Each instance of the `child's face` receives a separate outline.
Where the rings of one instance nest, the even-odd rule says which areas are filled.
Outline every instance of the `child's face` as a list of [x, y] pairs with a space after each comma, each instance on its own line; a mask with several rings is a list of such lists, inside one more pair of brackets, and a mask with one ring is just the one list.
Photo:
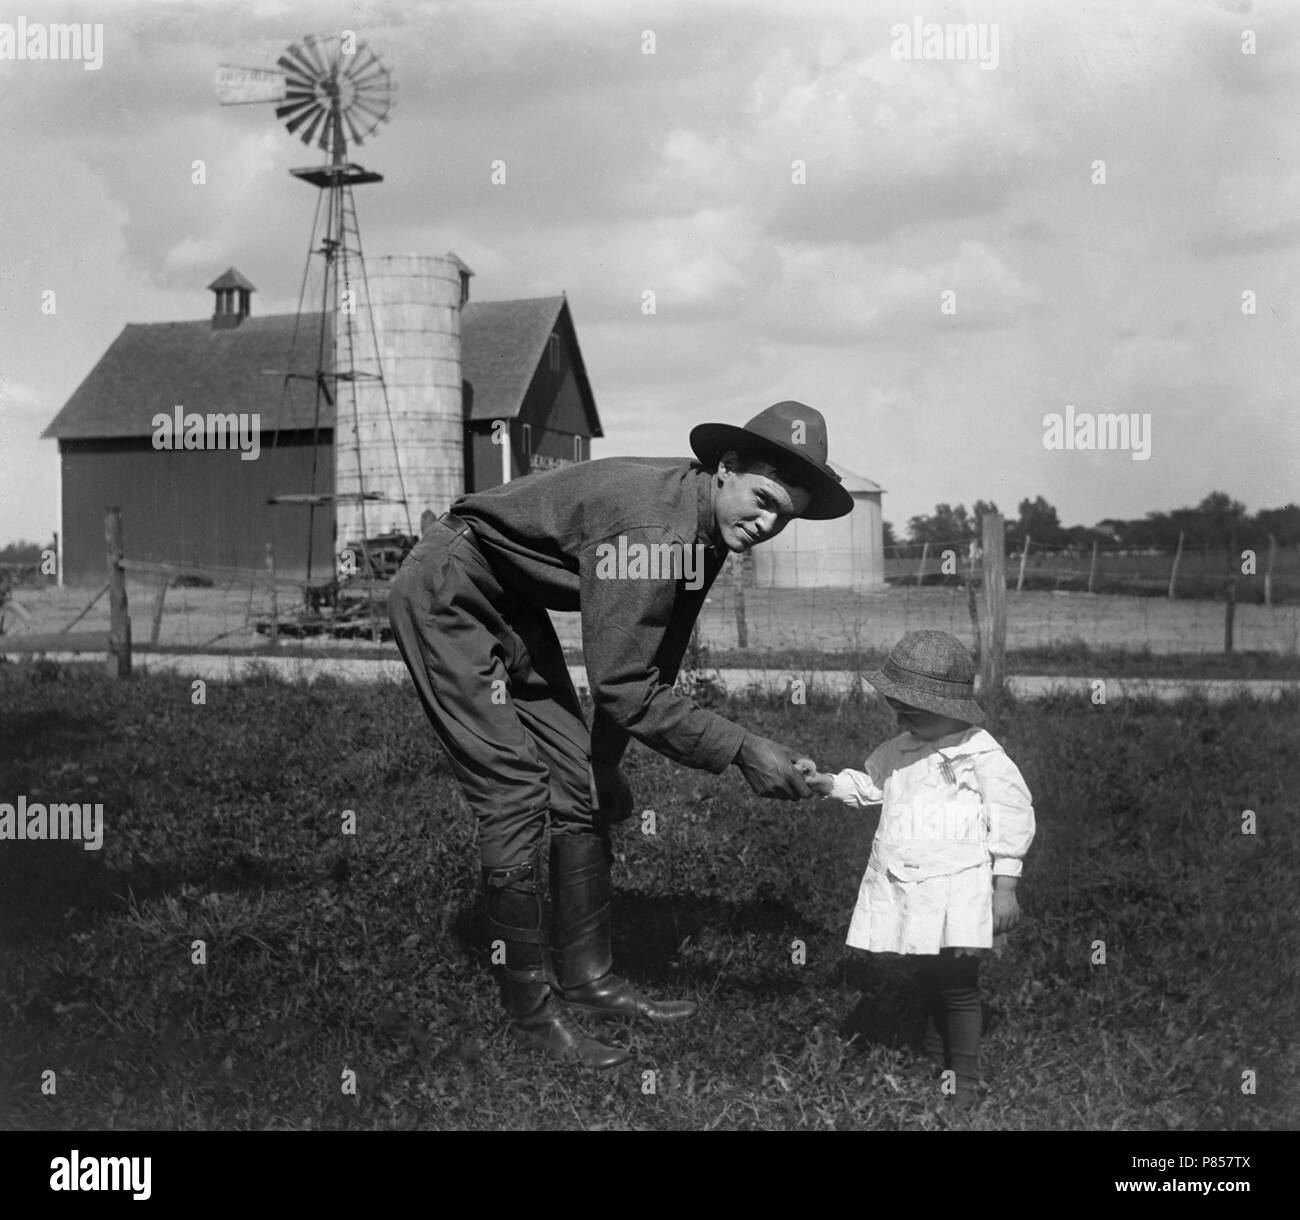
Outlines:
[[910, 705], [894, 698], [886, 697], [886, 701], [896, 716], [900, 727], [925, 741], [934, 741], [941, 737], [964, 730], [970, 726], [968, 722], [942, 715]]

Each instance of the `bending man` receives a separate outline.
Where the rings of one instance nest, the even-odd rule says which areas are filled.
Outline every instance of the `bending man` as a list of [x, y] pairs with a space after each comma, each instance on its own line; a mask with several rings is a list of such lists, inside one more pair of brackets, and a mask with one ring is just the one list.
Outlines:
[[[632, 797], [619, 763], [630, 736], [684, 766], [720, 773], [735, 764], [756, 795], [799, 800], [811, 794], [794, 764], [798, 752], [754, 734], [672, 690], [679, 666], [704, 599], [727, 556], [769, 541], [796, 517], [827, 519], [845, 515], [854, 503], [827, 462], [826, 427], [820, 413], [797, 402], [771, 406], [742, 427], [702, 423], [689, 436], [697, 460], [610, 458], [576, 464], [461, 497], [425, 533], [394, 581], [388, 607], [396, 640], [466, 800], [475, 813], [491, 936], [505, 945], [504, 994], [515, 1032], [525, 1043], [552, 1055], [606, 1068], [630, 1057], [585, 1035], [569, 1021], [566, 1010], [669, 1021], [694, 1015], [694, 1001], [653, 1001], [613, 972], [610, 925], [609, 825], [631, 815]], [[583, 649], [595, 710], [589, 730], [546, 610], [581, 611]], [[553, 938], [543, 919], [542, 880], [549, 830]]]

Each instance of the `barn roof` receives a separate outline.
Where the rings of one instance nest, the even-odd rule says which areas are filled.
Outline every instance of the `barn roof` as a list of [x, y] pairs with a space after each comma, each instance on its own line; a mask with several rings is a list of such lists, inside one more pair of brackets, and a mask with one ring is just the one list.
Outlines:
[[469, 418], [476, 422], [516, 417], [544, 353], [550, 334], [558, 328], [566, 331], [570, 340], [575, 373], [593, 436], [603, 436], [565, 296], [502, 301], [468, 302], [462, 311], [462, 354], [463, 376], [474, 387]]
[[[245, 318], [239, 326], [214, 330], [210, 320], [127, 325], [41, 435], [61, 439], [115, 438], [147, 435], [153, 431], [152, 416], [181, 404], [187, 412], [259, 412], [264, 428], [312, 428], [315, 400], [312, 380], [291, 380], [284, 411], [280, 407], [283, 377], [264, 376], [263, 369], [285, 372], [296, 320], [295, 314]], [[315, 369], [313, 336], [316, 318], [303, 317], [294, 371], [311, 377]], [[332, 410], [328, 421], [322, 412], [322, 426], [332, 425]]]
[[[171, 323], [128, 324], [41, 435], [61, 440], [145, 436], [153, 431], [152, 416], [181, 404], [187, 412], [259, 412], [264, 430], [312, 428], [315, 406], [313, 383], [319, 314], [246, 317], [238, 327], [213, 329], [210, 319]], [[553, 330], [560, 328], [570, 341], [575, 373], [593, 435], [603, 435], [565, 297], [467, 303], [462, 310], [462, 376], [472, 387], [472, 421], [516, 418]], [[320, 427], [333, 427], [333, 408], [322, 402]], [[289, 384], [282, 411], [281, 397], [285, 371], [298, 374]], [[292, 369], [288, 361], [296, 322], [300, 327]]]

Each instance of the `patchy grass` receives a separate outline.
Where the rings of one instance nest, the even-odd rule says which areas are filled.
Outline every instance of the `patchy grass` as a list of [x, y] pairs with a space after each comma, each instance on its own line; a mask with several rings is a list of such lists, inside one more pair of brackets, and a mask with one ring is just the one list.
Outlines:
[[[1239, 680], [1245, 679], [1300, 680], [1300, 655], [1257, 651], [1239, 651], [1232, 653], [1157, 653], [1146, 647], [1096, 647], [1076, 639], [1037, 647], [1008, 650], [1006, 660], [1008, 674], [1140, 679], [1147, 678]], [[785, 649], [709, 649], [707, 660], [709, 667], [813, 672], [824, 670], [864, 670], [879, 667], [888, 655], [889, 648], [825, 651], [789, 648]], [[575, 651], [569, 659], [581, 663], [582, 654]]]
[[[1300, 703], [1093, 706], [1067, 698], [998, 708], [991, 727], [1021, 766], [1035, 795], [1040, 827], [1021, 888], [1024, 919], [1006, 956], [985, 968], [987, 1101], [971, 1116], [953, 1114], [911, 1046], [918, 1017], [908, 962], [851, 953], [842, 942], [874, 820], [830, 803], [784, 804], [753, 799], [737, 778], [686, 771], [635, 745], [627, 763], [636, 793], [657, 812], [655, 836], [629, 821], [617, 834], [616, 946], [623, 970], [658, 995], [697, 995], [702, 1015], [679, 1028], [605, 1027], [636, 1059], [613, 1074], [587, 1073], [524, 1053], [508, 1036], [482, 950], [472, 818], [449, 778], [413, 695], [405, 686], [286, 685], [261, 674], [237, 685], [208, 685], [206, 706], [193, 706], [188, 682], [160, 677], [123, 684], [50, 667], [0, 667], [0, 800], [92, 800], [104, 803], [105, 844], [0, 843], [0, 920], [6, 965], [0, 989], [0, 1125], [9, 1128], [929, 1129], [970, 1128], [1279, 1129], [1298, 1125], [1296, 885], [1300, 824], [1288, 765], [1300, 727]], [[826, 766], [854, 765], [893, 728], [876, 706], [856, 700], [806, 707], [756, 700], [721, 707], [753, 729], [809, 749]], [[340, 1092], [344, 1069], [357, 1072], [359, 1098]], [[343, 810], [357, 812], [357, 835], [340, 835]], [[1243, 810], [1256, 811], [1258, 834], [1241, 834]], [[41, 1095], [42, 1071], [56, 1072], [57, 1093]], [[191, 964], [193, 941], [206, 942], [207, 965]], [[1242, 1095], [1244, 1070], [1256, 1072], [1257, 1094]], [[807, 965], [792, 963], [794, 940], [806, 943]], [[1105, 941], [1106, 964], [1091, 965], [1095, 942]]]

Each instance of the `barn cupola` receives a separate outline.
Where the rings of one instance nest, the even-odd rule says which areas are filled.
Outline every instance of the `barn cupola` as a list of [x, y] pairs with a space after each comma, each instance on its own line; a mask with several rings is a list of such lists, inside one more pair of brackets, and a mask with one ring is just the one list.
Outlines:
[[223, 329], [237, 327], [250, 313], [250, 295], [256, 288], [232, 266], [207, 287], [215, 296], [212, 329]]

